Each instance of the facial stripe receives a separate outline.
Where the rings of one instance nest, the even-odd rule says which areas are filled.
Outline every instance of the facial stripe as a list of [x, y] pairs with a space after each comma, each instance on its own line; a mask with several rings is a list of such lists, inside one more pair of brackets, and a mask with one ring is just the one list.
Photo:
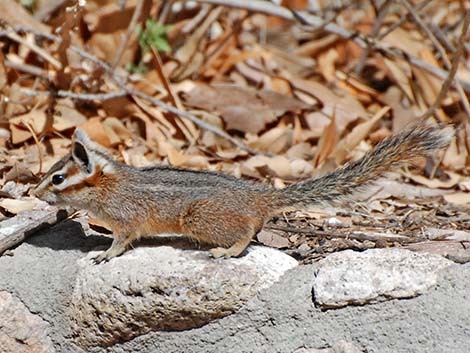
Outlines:
[[71, 178], [66, 180], [63, 185], [61, 184], [56, 188], [65, 193], [69, 193], [74, 191], [79, 190], [85, 187], [90, 187], [95, 186], [99, 183], [102, 176], [103, 176], [102, 169], [99, 165], [95, 170], [93, 174], [85, 178], [84, 179], [85, 174], [80, 174]]

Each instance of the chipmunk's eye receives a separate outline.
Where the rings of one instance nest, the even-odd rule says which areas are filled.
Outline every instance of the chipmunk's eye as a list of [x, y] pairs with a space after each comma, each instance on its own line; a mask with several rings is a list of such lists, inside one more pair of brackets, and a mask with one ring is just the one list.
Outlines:
[[65, 179], [65, 176], [62, 174], [55, 174], [57, 175], [53, 175], [52, 180], [52, 184], [57, 185], [61, 184]]

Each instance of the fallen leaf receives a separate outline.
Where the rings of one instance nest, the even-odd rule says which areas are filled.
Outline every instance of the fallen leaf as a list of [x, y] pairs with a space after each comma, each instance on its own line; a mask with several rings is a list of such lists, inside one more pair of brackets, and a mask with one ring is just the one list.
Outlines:
[[257, 91], [239, 86], [223, 85], [217, 86], [199, 85], [184, 95], [185, 100], [187, 105], [210, 111], [219, 113], [225, 122], [227, 131], [232, 129], [256, 134], [264, 129], [268, 123], [274, 122], [279, 117], [289, 111], [296, 112], [310, 107], [306, 104], [294, 98], [282, 95], [275, 92], [263, 90]]
[[14, 181], [24, 183], [35, 183], [39, 181], [38, 177], [34, 175], [32, 171], [23, 164], [21, 163], [15, 163], [11, 169], [4, 175], [5, 181]]
[[350, 152], [363, 140], [369, 135], [370, 131], [373, 127], [391, 108], [386, 106], [382, 108], [379, 112], [375, 114], [373, 118], [367, 121], [357, 125], [350, 133], [337, 144], [332, 154], [332, 156], [338, 164], [344, 161]]
[[89, 135], [90, 139], [105, 147], [111, 147], [111, 142], [108, 135], [107, 136], [106, 130], [103, 125], [102, 119], [98, 117], [94, 117], [89, 119], [83, 124], [79, 126], [82, 129]]
[[385, 58], [384, 61], [386, 65], [390, 71], [392, 77], [405, 94], [410, 101], [414, 101], [414, 97], [412, 87], [411, 89], [411, 84], [410, 80], [411, 76], [411, 71], [408, 63], [403, 61], [397, 62], [390, 60]]
[[317, 167], [323, 163], [329, 156], [335, 147], [336, 143], [338, 139], [338, 136], [336, 128], [336, 120], [334, 115], [329, 125], [325, 130], [319, 141], [317, 146], [317, 150], [314, 161], [314, 166]]
[[50, 28], [46, 25], [38, 21], [27, 12], [24, 7], [17, 2], [13, 0], [2, 0], [0, 3], [0, 19], [4, 22], [9, 24], [12, 26], [20, 26], [40, 32], [50, 32]]
[[9, 120], [11, 132], [12, 132], [12, 143], [17, 144], [25, 141], [32, 137], [31, 132], [25, 126], [25, 124], [29, 125], [37, 135], [41, 134], [44, 130], [46, 128], [47, 120], [46, 114], [44, 110], [32, 110], [31, 112], [21, 115], [15, 117]]
[[459, 193], [455, 193], [443, 195], [444, 198], [447, 202], [459, 205], [470, 203], [470, 193], [466, 192], [457, 192]]
[[347, 94], [344, 92], [334, 92], [324, 85], [316, 81], [294, 78], [291, 81], [295, 88], [301, 91], [305, 91], [310, 95], [318, 99], [323, 104], [322, 112], [327, 116], [331, 116], [335, 113], [338, 134], [342, 134], [347, 125], [359, 118], [365, 118], [369, 115], [359, 101], [352, 96]]
[[423, 176], [419, 175], [412, 174], [407, 172], [402, 173], [408, 178], [412, 180], [417, 183], [424, 185], [430, 188], [442, 188], [446, 189], [455, 187], [462, 180], [462, 176], [456, 173], [450, 172], [446, 172], [449, 178], [448, 180], [444, 181], [437, 179], [429, 179]]
[[270, 129], [263, 134], [253, 142], [249, 143], [250, 146], [257, 149], [268, 151], [278, 154], [286, 150], [292, 143], [292, 129], [284, 126], [280, 126], [275, 128]]
[[57, 131], [62, 131], [76, 127], [86, 122], [87, 118], [76, 109], [71, 101], [67, 99], [58, 101], [55, 110], [53, 125], [53, 128]]

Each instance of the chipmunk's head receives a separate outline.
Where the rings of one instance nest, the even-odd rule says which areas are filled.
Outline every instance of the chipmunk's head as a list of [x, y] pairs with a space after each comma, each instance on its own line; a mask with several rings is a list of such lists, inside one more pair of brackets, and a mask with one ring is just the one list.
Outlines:
[[76, 129], [72, 139], [71, 151], [63, 158], [53, 165], [31, 192], [32, 195], [51, 204], [68, 205], [79, 208], [85, 208], [93, 194], [91, 191], [102, 183], [105, 176], [114, 173], [114, 164], [112, 158], [98, 145], [91, 141], [86, 133], [80, 129]]

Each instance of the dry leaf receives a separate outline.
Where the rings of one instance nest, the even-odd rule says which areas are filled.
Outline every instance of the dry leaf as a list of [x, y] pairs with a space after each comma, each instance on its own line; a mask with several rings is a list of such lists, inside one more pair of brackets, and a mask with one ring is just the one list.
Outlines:
[[26, 128], [26, 124], [30, 126], [37, 135], [41, 134], [44, 130], [46, 126], [47, 120], [46, 113], [42, 110], [34, 110], [30, 112], [16, 117], [9, 120], [11, 132], [12, 132], [12, 143], [17, 144], [25, 141], [32, 137], [31, 132]]
[[62, 131], [79, 126], [87, 121], [87, 118], [76, 109], [71, 101], [67, 99], [68, 100], [60, 100], [57, 104], [55, 108], [55, 112], [54, 116], [53, 127], [56, 131]]
[[51, 31], [48, 26], [38, 21], [27, 12], [26, 9], [17, 2], [13, 0], [0, 0], [0, 20], [13, 26], [20, 26], [34, 30], [38, 32], [43, 32], [47, 33]]
[[284, 126], [280, 126], [269, 130], [263, 134], [253, 142], [249, 143], [251, 147], [261, 150], [270, 151], [277, 154], [282, 152], [290, 146], [292, 142], [292, 130]]
[[256, 134], [264, 129], [268, 123], [274, 122], [279, 117], [289, 111], [298, 112], [309, 107], [306, 104], [296, 99], [273, 92], [264, 90], [258, 91], [237, 86], [222, 85], [216, 86], [198, 85], [185, 95], [185, 100], [188, 105], [220, 114], [226, 124], [226, 130], [232, 129]]
[[97, 117], [88, 119], [84, 124], [78, 126], [82, 129], [87, 133], [92, 140], [96, 142], [105, 147], [111, 147], [111, 142], [108, 135], [107, 136], [106, 130], [103, 125], [102, 119]]
[[383, 107], [373, 118], [356, 126], [350, 133], [337, 144], [332, 154], [332, 156], [338, 164], [344, 161], [350, 152], [363, 140], [369, 135], [370, 131], [373, 127], [390, 109], [390, 107]]
[[455, 193], [443, 195], [444, 198], [447, 202], [452, 203], [457, 205], [461, 205], [465, 204], [470, 203], [470, 193], [466, 192], [457, 192], [459, 193]]
[[352, 96], [342, 92], [342, 94], [333, 92], [323, 84], [310, 80], [308, 80], [295, 78], [291, 80], [293, 85], [298, 89], [306, 92], [320, 101], [323, 105], [322, 112], [327, 116], [332, 116], [334, 111], [338, 133], [341, 134], [348, 124], [354, 121], [358, 118], [366, 118], [368, 115], [361, 103]]
[[314, 163], [315, 167], [317, 167], [323, 163], [328, 157], [333, 150], [335, 146], [338, 139], [338, 136], [336, 128], [336, 120], [334, 115], [329, 125], [325, 130], [324, 133], [320, 139], [317, 146], [317, 151], [315, 156]]
[[419, 175], [415, 175], [410, 173], [404, 172], [403, 174], [408, 178], [419, 184], [424, 185], [430, 188], [442, 188], [446, 189], [455, 187], [462, 180], [462, 176], [458, 174], [451, 172], [446, 172], [446, 174], [449, 178], [448, 180], [442, 181], [438, 179], [429, 179], [423, 176]]

